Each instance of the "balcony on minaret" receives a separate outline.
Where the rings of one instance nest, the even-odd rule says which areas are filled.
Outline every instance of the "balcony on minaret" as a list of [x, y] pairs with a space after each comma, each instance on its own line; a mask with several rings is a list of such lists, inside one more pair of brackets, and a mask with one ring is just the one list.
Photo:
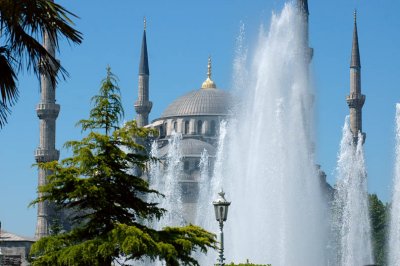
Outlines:
[[141, 114], [146, 114], [150, 113], [150, 112], [152, 108], [152, 102], [150, 101], [143, 101], [137, 100], [134, 105], [136, 113]]
[[363, 107], [365, 100], [365, 95], [357, 93], [351, 93], [350, 95], [346, 96], [346, 100], [349, 107], [350, 108], [359, 108]]
[[60, 110], [60, 106], [59, 104], [51, 103], [39, 103], [36, 108], [37, 116], [38, 114], [39, 119], [56, 119], [58, 115]]
[[59, 150], [53, 149], [45, 149], [39, 148], [35, 150], [35, 159], [37, 163], [55, 161], [59, 159], [60, 154]]

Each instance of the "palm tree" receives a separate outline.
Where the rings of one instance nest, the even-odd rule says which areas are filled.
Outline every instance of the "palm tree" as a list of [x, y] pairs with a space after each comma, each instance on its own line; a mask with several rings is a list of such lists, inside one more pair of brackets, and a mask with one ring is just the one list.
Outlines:
[[77, 16], [50, 0], [0, 0], [0, 129], [4, 126], [7, 121], [7, 117], [10, 112], [10, 107], [15, 104], [18, 98], [17, 75], [23, 69], [34, 72], [39, 78], [40, 74], [48, 75], [55, 85], [59, 77], [66, 78], [69, 74], [60, 64], [41, 44], [40, 40], [44, 32], [48, 34], [50, 39], [54, 44], [57, 50], [59, 46], [59, 38], [64, 36], [69, 42], [80, 44], [82, 40], [82, 34], [73, 28], [74, 24], [70, 18]]

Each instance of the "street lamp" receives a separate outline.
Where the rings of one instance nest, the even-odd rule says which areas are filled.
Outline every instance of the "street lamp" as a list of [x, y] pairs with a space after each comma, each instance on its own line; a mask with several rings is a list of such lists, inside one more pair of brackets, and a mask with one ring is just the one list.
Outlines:
[[221, 188], [221, 191], [218, 193], [219, 197], [214, 201], [213, 202], [215, 213], [216, 219], [219, 223], [220, 231], [220, 244], [218, 264], [220, 266], [224, 266], [224, 259], [225, 259], [223, 254], [224, 248], [223, 227], [223, 222], [227, 221], [228, 208], [231, 203], [231, 202], [226, 201], [225, 197], [225, 194]]

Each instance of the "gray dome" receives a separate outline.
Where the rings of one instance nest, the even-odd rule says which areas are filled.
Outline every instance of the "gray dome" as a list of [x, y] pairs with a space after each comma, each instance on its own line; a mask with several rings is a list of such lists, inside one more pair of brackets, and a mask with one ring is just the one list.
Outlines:
[[[205, 148], [207, 151], [209, 156], [215, 156], [216, 152], [216, 148], [210, 144], [206, 142], [197, 139], [191, 138], [184, 138], [186, 139], [182, 139], [180, 144], [181, 152], [183, 156], [192, 156], [199, 157], [204, 150]], [[163, 157], [167, 154], [169, 149], [169, 145], [166, 145], [159, 150], [159, 157]]]
[[177, 99], [169, 105], [163, 113], [161, 117], [162, 118], [179, 116], [198, 115], [227, 115], [230, 101], [230, 94], [224, 91], [219, 89], [200, 89], [192, 91]]
[[212, 145], [206, 142], [196, 139], [188, 138], [190, 139], [183, 139], [181, 143], [181, 148], [182, 154], [187, 156], [190, 155], [199, 155], [206, 149], [208, 153], [208, 155], [213, 156], [215, 156], [216, 150]]

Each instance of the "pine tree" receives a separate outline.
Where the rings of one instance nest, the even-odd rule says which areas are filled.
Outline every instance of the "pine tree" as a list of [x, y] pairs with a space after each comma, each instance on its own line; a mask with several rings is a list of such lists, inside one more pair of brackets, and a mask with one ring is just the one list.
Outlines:
[[38, 189], [43, 195], [31, 204], [49, 200], [61, 209], [68, 210], [74, 227], [71, 231], [42, 238], [33, 245], [31, 251], [32, 265], [110, 265], [117, 259], [135, 260], [147, 257], [153, 260], [165, 260], [168, 265], [199, 265], [191, 255], [196, 249], [206, 253], [208, 248], [215, 248], [216, 243], [215, 236], [201, 228], [193, 225], [182, 227], [166, 227], [159, 231], [144, 225], [143, 221], [161, 218], [166, 211], [158, 207], [156, 203], [146, 201], [147, 196], [153, 194], [163, 197], [160, 193], [150, 188], [147, 182], [131, 171], [135, 167], [144, 171], [148, 162], [152, 159], [144, 152], [145, 148], [134, 140], [144, 138], [153, 133], [150, 129], [138, 128], [135, 121], [126, 122], [122, 127], [118, 126], [123, 116], [120, 94], [116, 78], [107, 67], [107, 76], [102, 82], [99, 94], [91, 98], [94, 106], [88, 119], [78, 121], [83, 131], [89, 131], [87, 136], [79, 141], [69, 141], [64, 145], [72, 150], [72, 156], [59, 162], [42, 163], [37, 166], [53, 171], [46, 184]]

